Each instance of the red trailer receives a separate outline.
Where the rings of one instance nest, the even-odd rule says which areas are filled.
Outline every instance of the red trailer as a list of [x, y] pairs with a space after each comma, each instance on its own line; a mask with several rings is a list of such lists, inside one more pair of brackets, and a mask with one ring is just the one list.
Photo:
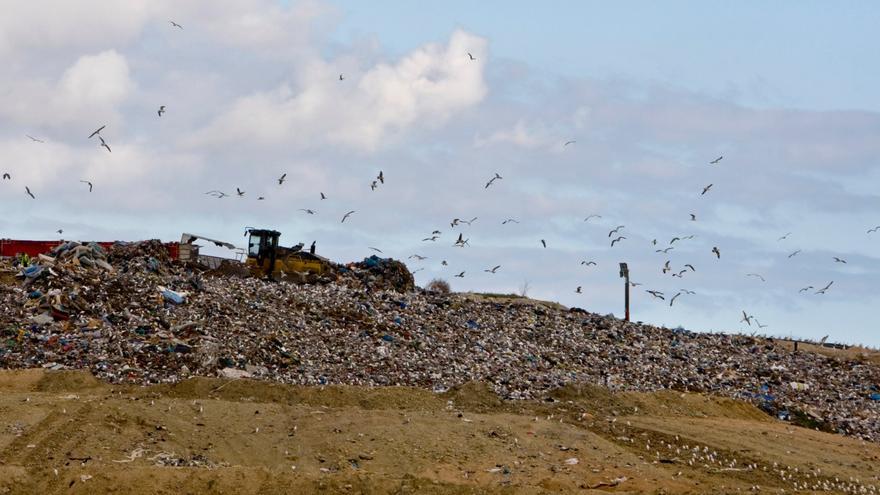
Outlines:
[[[25, 254], [31, 257], [35, 257], [41, 254], [47, 254], [54, 248], [64, 241], [13, 240], [11, 239], [0, 239], [0, 257], [13, 257], [21, 254]], [[170, 258], [175, 260], [179, 259], [180, 251], [180, 246], [178, 242], [164, 243], [168, 250]], [[96, 243], [106, 250], [109, 250], [116, 242], [98, 242]]]

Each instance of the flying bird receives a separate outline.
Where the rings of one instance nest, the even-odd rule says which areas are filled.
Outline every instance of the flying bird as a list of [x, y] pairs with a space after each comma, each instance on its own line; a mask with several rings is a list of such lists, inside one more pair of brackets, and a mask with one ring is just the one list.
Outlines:
[[692, 213], [690, 213], [691, 221], [696, 221], [696, 215]]
[[256, 199], [259, 201], [261, 201], [265, 200], [265, 197], [264, 196], [260, 196]]
[[344, 77], [342, 73], [340, 73], [339, 76], [339, 81], [343, 81], [344, 79]]
[[611, 247], [613, 247], [615, 243], [619, 242], [619, 241], [627, 239], [627, 238], [623, 236], [619, 236], [611, 241]]
[[675, 237], [671, 239], [670, 244], [671, 246], [675, 242], [679, 240], [681, 240], [681, 238], [677, 237]]
[[494, 274], [501, 266], [499, 264], [491, 269], [485, 269], [484, 272], [490, 273]]
[[867, 233], [869, 234], [875, 232], [880, 231], [880, 226], [878, 226], [868, 230]]
[[101, 140], [101, 145], [100, 145], [108, 150], [108, 152], [112, 152], [111, 148], [109, 146], [101, 136], [99, 136], [100, 142]]
[[446, 260], [442, 260], [441, 263], [442, 266], [448, 266], [448, 264]]
[[[283, 173], [277, 180], [279, 185], [283, 185], [286, 179], [287, 173]], [[323, 193], [321, 193], [322, 195], [323, 196]], [[323, 197], [321, 198], [324, 199]]]
[[750, 273], [745, 276], [749, 277], [747, 276], [752, 276], [758, 278], [763, 282], [767, 282], [766, 281], [762, 275], [755, 273]]
[[714, 185], [710, 183], [710, 184], [704, 187], [702, 191], [701, 195], [705, 195], [713, 186]]
[[806, 286], [808, 287], [801, 288], [799, 291], [799, 293], [802, 293], [812, 289], [814, 289], [814, 287], [812, 286]]
[[210, 195], [218, 198], [219, 199], [228, 196], [228, 194], [218, 190], [213, 190], [205, 193], [206, 195]]
[[584, 222], [586, 222], [590, 220], [592, 218], [597, 218], [601, 219], [602, 217], [601, 215], [593, 214], [590, 215], [584, 219]]
[[801, 252], [801, 250], [799, 249], [795, 251], [788, 255], [788, 258], [791, 258], [795, 256]]
[[679, 292], [672, 297], [670, 301], [669, 306], [672, 307], [675, 300], [678, 297], [683, 293]]
[[93, 184], [89, 181], [84, 180], [80, 180], [79, 182], [87, 184], [89, 187], [89, 192], [92, 192], [93, 188]]
[[662, 292], [657, 291], [653, 290], [647, 290], [645, 291], [653, 296], [653, 297], [658, 298], [662, 300], [666, 300]]
[[502, 220], [502, 225], [506, 225], [508, 223], [515, 223], [519, 224], [520, 222], [514, 219], [510, 218], [503, 221]]
[[174, 27], [176, 27], [180, 29], [183, 29], [183, 27], [179, 24], [171, 20], [169, 20], [169, 23]]
[[742, 311], [743, 317], [740, 321], [741, 322], [746, 322], [750, 327], [751, 325], [751, 319], [754, 317], [747, 315], [748, 314], [744, 311]]
[[458, 274], [453, 277], [464, 278], [465, 271], [463, 271]]
[[709, 163], [711, 164], [716, 164], [720, 162], [723, 158], [723, 154], [722, 156], [720, 156], [714, 160]]
[[493, 178], [490, 179], [486, 184], [484, 188], [489, 189], [487, 188], [493, 184], [495, 180], [503, 179], [503, 177], [501, 176], [496, 172]]
[[409, 255], [408, 259], [417, 259], [418, 261], [422, 261], [426, 259], [427, 259], [427, 257], [418, 255], [419, 254], [414, 254], [410, 256]]
[[680, 292], [686, 294], [692, 295], [697, 294], [693, 291], [692, 291], [685, 289], [681, 289]]
[[327, 199], [327, 198], [323, 192], [320, 192], [320, 196], [321, 200], [323, 200]]
[[625, 228], [623, 227], [625, 226], [622, 225], [618, 226], [609, 232], [608, 235], [609, 238], [614, 234], [618, 233], [620, 229]]
[[689, 268], [690, 268], [692, 272], [695, 272], [695, 268], [690, 264], [685, 264], [684, 267]]
[[712, 253], [713, 253], [718, 257], [716, 258], [720, 259], [720, 251], [717, 247], [713, 247], [712, 249]]
[[36, 138], [32, 136], [26, 134], [26, 138], [27, 137], [34, 142], [40, 143], [44, 143], [44, 141]]
[[842, 259], [837, 257], [833, 257], [833, 260], [834, 258], [835, 262], [842, 263], [846, 264], [847, 262], [846, 261]]
[[308, 214], [313, 215], [317, 212], [311, 209], [306, 209], [300, 208], [299, 211], [302, 211]]
[[664, 274], [671, 270], [670, 263], [672, 261], [668, 260], [665, 263], [663, 268], [662, 269], [662, 273]]
[[439, 236], [435, 235], [433, 235], [430, 237], [422, 239], [423, 242], [428, 241], [429, 241], [433, 242], [437, 240]]
[[630, 284], [632, 287], [636, 287], [644, 284], [641, 283], [633, 282], [630, 282]]
[[674, 249], [674, 247], [668, 247], [664, 249], [658, 249], [654, 251], [657, 253], [668, 253], [669, 251]]
[[5, 180], [11, 180], [11, 175], [8, 173], [4, 173], [2, 177], [4, 181]]
[[240, 188], [236, 187], [237, 196], [242, 197], [245, 195], [245, 191], [240, 190]]
[[468, 54], [470, 60], [473, 61], [477, 60], [470, 52], [466, 53]]
[[55, 232], [58, 233], [59, 235], [62, 234], [63, 234], [63, 229], [59, 229]]
[[589, 266], [597, 266], [597, 263], [594, 261], [589, 261], [583, 260], [579, 263], [582, 265]]
[[781, 241], [786, 239], [793, 233], [789, 232], [784, 235], [778, 238], [776, 242]]
[[829, 337], [829, 335], [825, 335], [827, 336], [822, 337], [819, 342], [820, 344], [824, 344], [827, 340]]
[[574, 144], [578, 141], [574, 140], [569, 140], [564, 143], [564, 147], [570, 145], [570, 144]]
[[375, 191], [378, 186], [377, 181], [375, 180], [373, 180], [370, 186], [371, 188], [371, 190]]
[[26, 191], [27, 195], [28, 195], [33, 199], [35, 199], [35, 197], [34, 195], [30, 190], [28, 186], [25, 187]]
[[89, 139], [90, 139], [96, 135], [99, 135], [101, 131], [102, 130], [107, 126], [105, 125], [102, 126], [89, 135]]
[[348, 212], [342, 217], [341, 223], [345, 223], [343, 222], [351, 215], [357, 211], [354, 210], [352, 210]]
[[381, 253], [383, 252], [379, 249], [375, 247], [370, 247], [368, 248], [379, 253]]
[[582, 292], [582, 286], [578, 286], [575, 291], [576, 293], [581, 294]]
[[816, 292], [815, 294], [825, 294], [826, 292], [831, 286], [834, 282], [835, 281], [831, 281], [824, 287]]
[[758, 319], [753, 317], [756, 324], [759, 328], [764, 328], [768, 326], [769, 325], [763, 325], [757, 320]]
[[377, 179], [381, 182], [379, 183], [384, 184], [384, 176], [382, 171], [380, 169], [379, 175], [378, 173]]
[[540, 241], [542, 244], [545, 249], [547, 246], [546, 241], [543, 239], [540, 240]]
[[461, 223], [464, 223], [470, 226], [478, 217], [475, 217], [468, 221], [462, 220], [461, 219]]
[[157, 112], [159, 117], [161, 117], [165, 112], [166, 105], [161, 105]]

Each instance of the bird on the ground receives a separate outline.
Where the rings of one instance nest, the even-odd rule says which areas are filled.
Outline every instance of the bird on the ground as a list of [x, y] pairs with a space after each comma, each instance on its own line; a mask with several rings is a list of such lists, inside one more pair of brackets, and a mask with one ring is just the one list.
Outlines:
[[668, 247], [664, 249], [658, 249], [654, 251], [657, 253], [668, 253], [669, 251], [674, 249], [674, 247]]
[[793, 233], [789, 232], [784, 235], [778, 238], [777, 241], [778, 242], [784, 240], [788, 238], [788, 236], [792, 234]]
[[322, 192], [320, 192], [320, 199], [323, 200], [327, 199], [326, 195]]
[[569, 140], [564, 143], [564, 147], [570, 145], [570, 144], [574, 144], [578, 141], [574, 140]]
[[701, 195], [705, 195], [712, 187], [713, 185], [711, 182], [710, 184], [704, 187], [702, 191]]
[[716, 258], [720, 259], [720, 251], [717, 247], [713, 247], [712, 249], [712, 253], [713, 253], [718, 257]]
[[691, 218], [689, 219], [692, 221], [696, 221], [696, 215], [692, 213], [689, 214]]
[[543, 239], [540, 240], [540, 241], [544, 248], [548, 247], [547, 246], [546, 241]]
[[342, 217], [341, 223], [345, 223], [344, 222], [348, 217], [356, 212], [355, 210], [352, 210], [348, 212]]
[[619, 226], [618, 226], [609, 232], [608, 235], [609, 238], [614, 234], [618, 233], [620, 229], [625, 228], [623, 227], [625, 226], [621, 225]]
[[11, 180], [11, 175], [8, 173], [3, 173], [2, 177], [4, 181], [5, 180]]
[[671, 270], [670, 264], [671, 260], [667, 260], [664, 265], [662, 269], [662, 273], [664, 274]]
[[592, 218], [596, 218], [601, 219], [602, 217], [601, 215], [593, 214], [589, 215], [584, 219], [584, 222], [586, 222], [590, 220]]
[[316, 212], [315, 210], [309, 209], [300, 208], [299, 211], [302, 211], [310, 215], [314, 215]]
[[464, 278], [465, 271], [463, 271], [458, 274], [453, 277]]
[[31, 191], [28, 186], [25, 187], [26, 191], [27, 195], [28, 195], [33, 199], [35, 199], [35, 197], [33, 193]]
[[240, 188], [236, 187], [237, 196], [242, 197], [245, 195], [245, 191], [240, 190]]
[[683, 293], [680, 292], [676, 294], [670, 299], [669, 306], [672, 307], [675, 300], [678, 297]]
[[379, 183], [384, 184], [384, 176], [382, 171], [380, 169], [379, 175], [378, 173], [377, 179], [381, 182]]
[[575, 291], [576, 293], [581, 294], [582, 292], [582, 286], [578, 286]]
[[[286, 179], [287, 173], [283, 173], [277, 180], [279, 185], [283, 185]], [[322, 194], [323, 196], [323, 193]]]
[[26, 134], [26, 138], [27, 137], [34, 142], [40, 143], [44, 143], [44, 141], [36, 138], [32, 136]]
[[766, 281], [762, 275], [755, 273], [750, 273], [745, 275], [748, 276], [746, 277], [750, 276], [758, 278], [763, 282], [767, 282]]
[[101, 146], [107, 149], [109, 151], [107, 152], [112, 152], [111, 148], [109, 146], [103, 138], [104, 137], [99, 136], [101, 143], [100, 147]]
[[100, 127], [88, 136], [89, 139], [95, 136], [95, 135], [99, 135], [102, 130], [107, 126], [105, 125], [104, 125]]
[[493, 184], [495, 180], [503, 179], [503, 177], [501, 176], [496, 172], [493, 178], [490, 179], [486, 184], [484, 188], [486, 188], [486, 189]]
[[375, 247], [370, 247], [368, 248], [379, 253], [381, 253], [383, 252], [379, 249]]
[[466, 53], [468, 54], [470, 60], [473, 61], [477, 60], [470, 52]]
[[653, 296], [653, 297], [658, 298], [662, 300], [666, 300], [662, 292], [657, 291], [653, 290], [647, 290], [645, 291]]
[[692, 272], [695, 272], [695, 268], [690, 264], [684, 264], [683, 266], [687, 268], [691, 269]]
[[597, 263], [594, 261], [589, 261], [583, 260], [579, 263], [582, 265], [589, 266], [597, 266]]
[[746, 322], [750, 327], [751, 325], [751, 319], [754, 317], [747, 315], [748, 314], [744, 311], [742, 311], [743, 317], [740, 321], [741, 322]]
[[498, 265], [490, 269], [485, 269], [484, 272], [495, 274], [494, 273], [502, 266]]
[[834, 282], [835, 281], [831, 281], [824, 287], [816, 292], [815, 294], [825, 294], [826, 292], [831, 286]]
[[720, 156], [714, 160], [709, 163], [711, 164], [716, 164], [720, 162], [723, 158], [723, 154], [722, 156]]
[[797, 250], [796, 250], [790, 254], [789, 253], [788, 258], [791, 258], [795, 256], [801, 252], [801, 250], [799, 249]]
[[814, 289], [814, 287], [812, 286], [806, 286], [808, 287], [801, 288], [799, 291], [799, 293], [802, 293], [812, 289]]
[[519, 224], [520, 222], [514, 219], [510, 218], [503, 221], [502, 220], [502, 225], [506, 225], [508, 223], [515, 223]]
[[183, 29], [183, 27], [179, 24], [173, 21], [174, 20], [169, 20], [170, 24], [174, 27], [176, 27], [180, 29]]
[[418, 261], [422, 261], [426, 259], [427, 259], [427, 257], [416, 254], [414, 254], [410, 256], [409, 255], [408, 259], [417, 259]]
[[611, 246], [612, 248], [615, 244], [616, 243], [621, 241], [627, 239], [627, 238], [623, 236], [619, 236], [611, 241]]
[[868, 230], [867, 233], [869, 234], [875, 232], [880, 231], [880, 226], [878, 226]]
[[89, 181], [85, 180], [80, 180], [79, 182], [87, 184], [89, 188], [89, 192], [92, 192], [93, 188], [93, 184]]
[[161, 105], [157, 112], [159, 117], [161, 117], [165, 112], [166, 105]]
[[834, 262], [842, 263], [846, 264], [847, 262], [844, 260], [838, 257], [834, 257], [832, 258], [836, 261]]

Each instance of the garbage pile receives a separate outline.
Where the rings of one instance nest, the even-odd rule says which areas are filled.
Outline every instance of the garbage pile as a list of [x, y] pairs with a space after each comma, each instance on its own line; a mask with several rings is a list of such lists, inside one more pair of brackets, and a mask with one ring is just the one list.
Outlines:
[[342, 278], [353, 277], [360, 281], [363, 286], [371, 290], [395, 290], [399, 292], [408, 292], [414, 290], [415, 286], [414, 277], [404, 263], [390, 258], [382, 258], [372, 255], [361, 262], [353, 263], [337, 268], [337, 272]]
[[[807, 418], [836, 432], [880, 442], [880, 367], [867, 362], [844, 360], [807, 352], [794, 353], [770, 339], [737, 335], [695, 333], [637, 324], [579, 310], [569, 311], [532, 302], [476, 300], [465, 295], [443, 295], [418, 289], [401, 291], [382, 287], [413, 285], [402, 272], [386, 286], [379, 276], [393, 264], [370, 258], [347, 268], [337, 282], [309, 285], [244, 278], [200, 275], [167, 260], [147, 242], [103, 252], [94, 246], [71, 245], [16, 271], [14, 284], [0, 284], [0, 367], [82, 368], [113, 382], [148, 383], [171, 382], [196, 375], [265, 379], [304, 385], [347, 384], [366, 386], [411, 385], [442, 391], [467, 381], [483, 381], [506, 399], [542, 398], [555, 389], [571, 383], [600, 384], [616, 390], [651, 391], [666, 389], [708, 393], [746, 400], [781, 418]], [[9, 262], [0, 260], [0, 271], [13, 268]]]

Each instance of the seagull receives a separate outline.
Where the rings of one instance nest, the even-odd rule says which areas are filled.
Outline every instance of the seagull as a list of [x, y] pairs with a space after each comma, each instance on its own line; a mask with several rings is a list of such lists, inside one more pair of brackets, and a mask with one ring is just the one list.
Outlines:
[[442, 234], [442, 232], [438, 230], [433, 230], [431, 234], [434, 235], [438, 235], [438, 236]]
[[26, 192], [32, 199], [36, 199], [35, 198], [34, 194], [30, 191], [29, 187], [26, 186]]
[[696, 215], [692, 213], [690, 213], [691, 221], [696, 221]]
[[830, 335], [827, 335], [821, 338], [819, 342], [820, 344], [824, 344], [827, 340], [829, 336]]
[[618, 226], [609, 232], [608, 235], [609, 239], [613, 234], [619, 233], [617, 232], [625, 226], [622, 225]]
[[473, 221], [474, 221], [479, 217], [475, 217], [468, 221], [462, 220], [461, 223], [464, 223], [470, 226], [471, 225]]
[[846, 261], [842, 259], [837, 257], [833, 257], [836, 263], [837, 262], [846, 264], [847, 263]]
[[546, 241], [543, 239], [540, 240], [540, 241], [542, 244], [545, 249], [547, 246]]
[[311, 209], [306, 209], [300, 208], [299, 211], [301, 211], [305, 212], [310, 215], [313, 215], [317, 212]]
[[34, 142], [40, 143], [44, 143], [44, 141], [36, 138], [32, 136], [26, 134], [26, 138], [27, 137]]
[[833, 283], [833, 281], [831, 281], [824, 287], [816, 292], [815, 294], [825, 294], [828, 289], [830, 288]]
[[502, 220], [502, 225], [506, 225], [508, 223], [515, 223], [519, 224], [520, 222], [514, 219], [510, 218], [503, 221]]
[[583, 260], [579, 263], [582, 265], [589, 266], [597, 266], [597, 263], [594, 261], [589, 261]]
[[379, 249], [375, 247], [370, 247], [368, 248], [379, 253], [381, 253], [383, 252]]
[[754, 318], [754, 320], [759, 328], [764, 328], [768, 326], [769, 325], [764, 325], [760, 324], [760, 322], [756, 319], [758, 318]]
[[813, 286], [808, 286], [804, 288], [801, 288], [799, 291], [799, 293], [802, 293], [811, 289], [815, 289], [814, 288]]
[[684, 267], [692, 269], [690, 270], [694, 272], [695, 272], [695, 268], [690, 264], [685, 264]]
[[93, 184], [89, 181], [84, 180], [80, 180], [79, 182], [87, 184], [89, 187], [89, 192], [92, 192], [93, 188]]
[[611, 247], [613, 247], [615, 243], [625, 239], [627, 238], [623, 236], [619, 236], [611, 241]]
[[718, 257], [716, 258], [720, 259], [720, 251], [717, 247], [713, 247], [712, 249], [712, 253], [713, 253]]
[[630, 282], [630, 284], [632, 287], [636, 287], [644, 284], [641, 283], [633, 282]]
[[384, 176], [382, 171], [380, 169], [379, 175], [378, 173], [377, 179], [381, 182], [379, 183], [384, 184]]
[[766, 282], [766, 281], [762, 275], [755, 273], [750, 273], [745, 276], [751, 276], [759, 278], [762, 282]]
[[680, 292], [686, 294], [692, 295], [697, 294], [693, 291], [692, 291], [685, 289], [681, 289]]
[[671, 239], [670, 244], [671, 246], [675, 242], [679, 240], [681, 240], [681, 238], [677, 237], [675, 237]]
[[664, 274], [671, 270], [670, 264], [670, 260], [667, 260], [665, 263], [663, 268], [662, 269], [662, 273], [664, 273]]
[[582, 294], [582, 286], [578, 286], [575, 291], [576, 293], [581, 294]]
[[870, 233], [868, 234], [875, 232], [880, 231], [880, 226], [878, 226], [868, 230], [867, 233]]
[[653, 297], [658, 298], [662, 300], [665, 300], [663, 293], [658, 291], [652, 290], [647, 290], [645, 291], [653, 296]]
[[488, 189], [487, 188], [492, 185], [495, 180], [503, 179], [503, 177], [501, 176], [496, 172], [494, 177], [489, 180], [486, 184], [484, 188]]
[[602, 217], [601, 215], [593, 214], [590, 215], [584, 219], [584, 222], [586, 222], [590, 220], [592, 218], [597, 218], [601, 219]]
[[465, 271], [463, 271], [458, 274], [453, 277], [461, 278], [464, 278]]
[[102, 130], [107, 126], [105, 125], [102, 126], [89, 135], [89, 139], [95, 136], [95, 135], [99, 135], [101, 131]]
[[205, 193], [207, 195], [211, 195], [216, 197], [219, 199], [229, 195], [219, 190], [213, 190]]
[[56, 232], [56, 233], [61, 234], [63, 234], [63, 229], [58, 229]]
[[241, 189], [237, 187], [236, 190], [237, 194], [239, 197], [243, 197], [245, 195], [245, 191], [239, 190]]
[[416, 259], [419, 261], [421, 261], [427, 259], [427, 257], [418, 255], [419, 254], [414, 254], [410, 256], [409, 255], [408, 259]]
[[354, 210], [352, 210], [348, 212], [342, 217], [341, 223], [345, 223], [343, 222], [351, 215], [357, 211]]
[[752, 316], [746, 315], [748, 314], [744, 311], [742, 311], [743, 317], [740, 321], [741, 322], [745, 322], [750, 326], [751, 326], [751, 322]]
[[680, 292], [678, 293], [672, 297], [670, 301], [669, 305], [671, 308], [676, 298], [679, 297], [682, 293]]
[[342, 73], [340, 73], [339, 76], [339, 81], [343, 81], [344, 79], [344, 77]]
[[265, 200], [265, 197], [264, 196], [260, 196], [256, 199], [259, 201], [261, 201]]
[[109, 151], [107, 152], [112, 152], [111, 148], [109, 146], [101, 136], [99, 136], [100, 142], [101, 140], [101, 144], [100, 146], [104, 147]]
[[174, 27], [176, 27], [180, 29], [183, 29], [183, 27], [179, 24], [171, 20], [169, 20], [170, 24]]
[[461, 223], [461, 220], [457, 218], [455, 218], [451, 221], [450, 226], [454, 228], [456, 226], [460, 223]]
[[709, 163], [711, 164], [716, 164], [720, 162], [723, 158], [723, 154], [722, 156], [720, 156], [714, 160]]
[[677, 273], [673, 273], [672, 276], [675, 277], [683, 278], [683, 274], [687, 272], [687, 270], [686, 269], [682, 269]]
[[371, 190], [376, 191], [374, 190], [378, 187], [377, 182], [375, 179], [373, 182], [372, 180], [371, 186], [370, 184]]
[[792, 234], [793, 233], [789, 232], [777, 239], [777, 241], [781, 241], [787, 239], [788, 236]]
[[654, 251], [657, 253], [668, 253], [669, 251], [674, 249], [674, 247], [670, 247], [663, 249], [658, 249]]
[[328, 199], [327, 198], [323, 192], [320, 192], [321, 201], [322, 200]]
[[705, 195], [712, 187], [714, 185], [710, 183], [710, 184], [704, 187], [702, 191], [701, 195]]
[[423, 242], [429, 241], [433, 242], [437, 240], [439, 236], [435, 235], [433, 235], [430, 237], [422, 239]]
[[801, 252], [801, 250], [799, 249], [795, 251], [788, 255], [788, 258], [791, 258], [795, 256]]
[[[284, 181], [285, 183], [287, 173], [283, 173], [277, 180], [279, 185], [283, 185]], [[323, 193], [321, 193], [322, 195], [323, 196]], [[321, 198], [324, 199], [323, 197]]]
[[565, 146], [564, 147], [577, 142], [576, 140], [568, 140], [570, 141], [566, 141], [563, 146]]
[[494, 274], [501, 266], [499, 264], [491, 269], [485, 269], [484, 272], [490, 273]]
[[448, 264], [446, 260], [442, 260], [441, 263], [442, 266], [448, 266]]
[[161, 105], [157, 112], [159, 117], [161, 117], [165, 111], [166, 106], [165, 105]]
[[477, 60], [470, 52], [466, 53], [468, 54], [470, 60], [473, 61]]

